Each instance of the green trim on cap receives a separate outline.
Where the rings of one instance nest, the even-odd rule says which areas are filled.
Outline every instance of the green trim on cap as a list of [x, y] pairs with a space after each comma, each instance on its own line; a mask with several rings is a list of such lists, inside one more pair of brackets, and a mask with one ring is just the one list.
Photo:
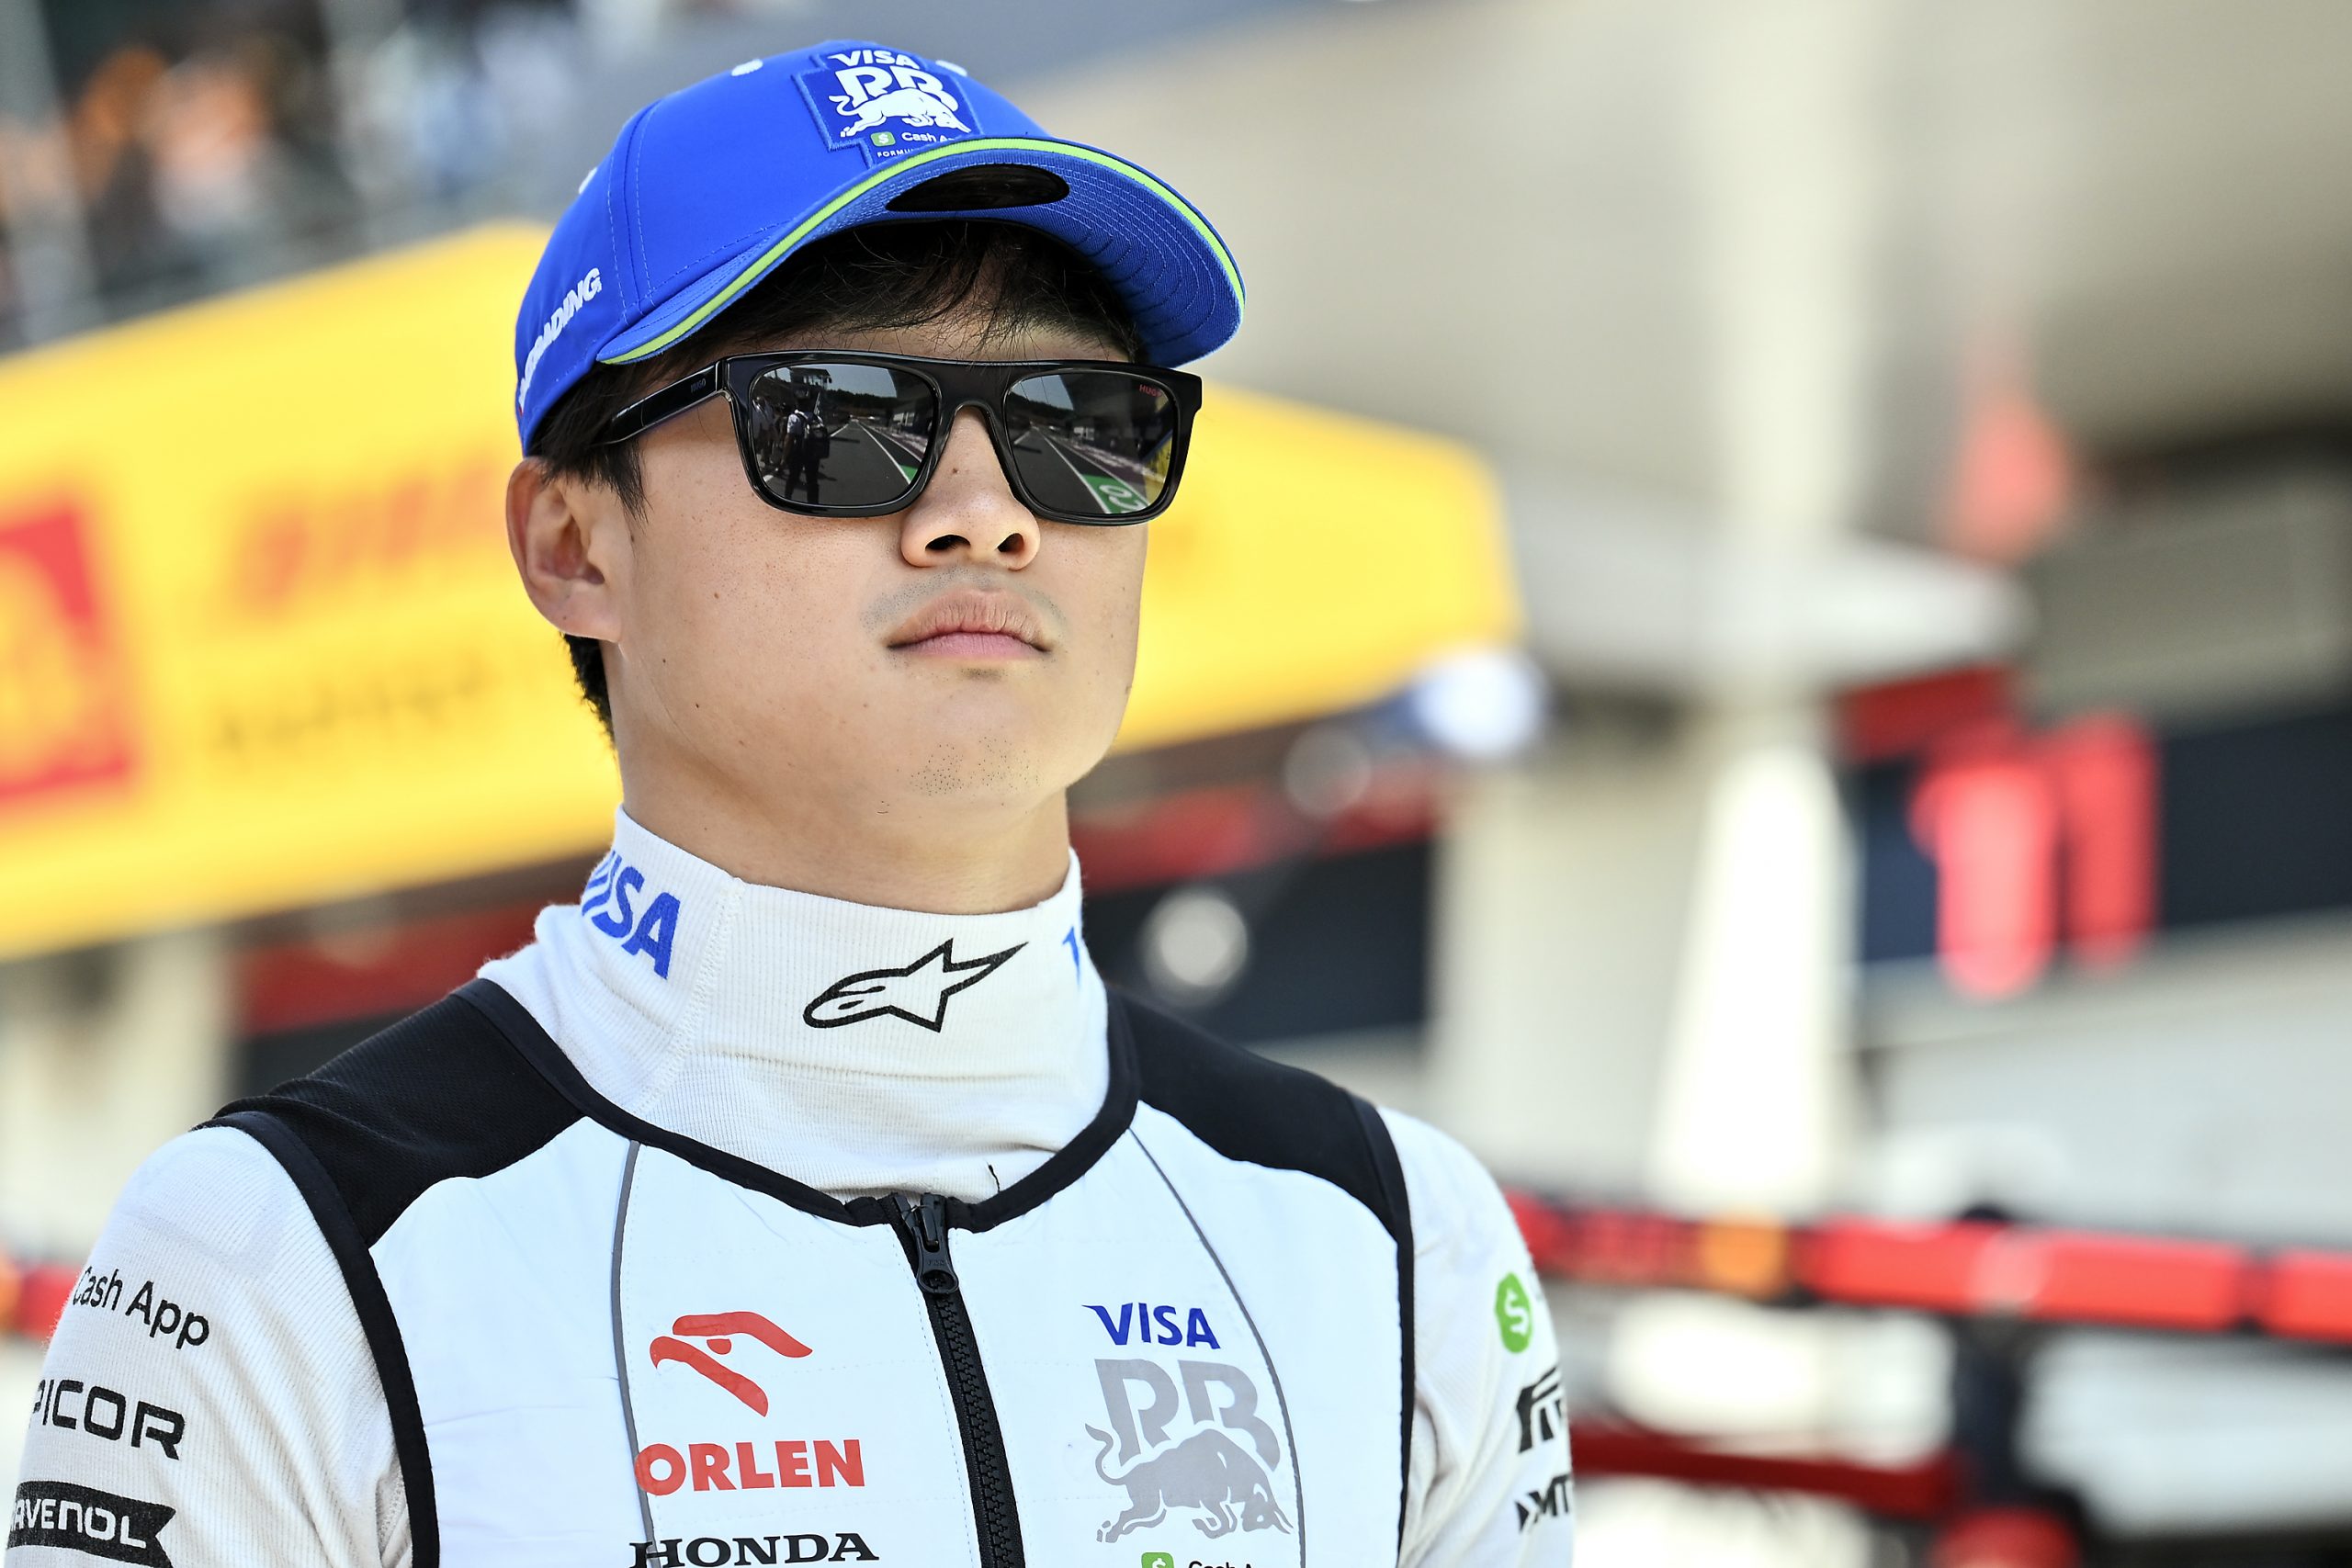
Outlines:
[[628, 364], [655, 354], [692, 333], [763, 274], [772, 264], [842, 208], [882, 184], [930, 162], [975, 151], [997, 149], [1050, 152], [1099, 164], [1147, 188], [1182, 216], [1216, 255], [1238, 308], [1246, 308], [1246, 298], [1236, 265], [1218, 236], [1182, 197], [1145, 171], [1102, 152], [1067, 142], [1027, 138], [982, 138], [963, 140], [894, 162], [842, 192], [775, 243], [681, 322], [645, 344], [619, 355], [600, 358], [601, 364]]

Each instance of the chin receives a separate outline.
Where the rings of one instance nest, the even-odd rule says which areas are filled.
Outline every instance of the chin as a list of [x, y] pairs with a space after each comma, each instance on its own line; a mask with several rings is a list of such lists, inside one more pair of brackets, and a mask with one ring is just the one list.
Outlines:
[[902, 783], [906, 795], [917, 800], [976, 810], [1019, 812], [1035, 808], [1050, 791], [1042, 773], [1023, 757], [982, 758], [941, 755], [909, 773]]
[[1074, 745], [1059, 725], [1049, 735], [1018, 723], [951, 726], [923, 738], [911, 738], [901, 753], [914, 761], [900, 776], [910, 796], [943, 803], [953, 802], [977, 809], [1027, 810], [1068, 787], [1098, 760], [1101, 750]]

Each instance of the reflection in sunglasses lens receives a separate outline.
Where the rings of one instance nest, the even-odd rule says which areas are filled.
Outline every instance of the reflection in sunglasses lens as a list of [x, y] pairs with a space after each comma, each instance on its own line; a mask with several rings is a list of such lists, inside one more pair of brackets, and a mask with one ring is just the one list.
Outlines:
[[778, 499], [831, 505], [885, 506], [906, 496], [926, 455], [936, 426], [936, 400], [929, 384], [905, 370], [847, 360], [837, 362], [805, 362], [774, 367], [752, 381], [746, 413], [751, 447], [763, 486]]
[[1166, 484], [1176, 429], [1177, 404], [1169, 389], [1139, 376], [1117, 371], [1071, 370], [1028, 377], [1013, 384], [1006, 397], [1007, 435], [1020, 480], [1038, 508], [1069, 515], [1114, 517], [1145, 510], [1158, 501]]

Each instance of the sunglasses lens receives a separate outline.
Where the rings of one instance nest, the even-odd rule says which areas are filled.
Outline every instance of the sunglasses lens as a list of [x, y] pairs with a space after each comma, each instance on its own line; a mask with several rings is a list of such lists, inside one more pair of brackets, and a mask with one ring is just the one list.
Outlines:
[[937, 400], [931, 385], [909, 371], [852, 360], [797, 363], [772, 368], [752, 381], [746, 410], [750, 444], [763, 486], [779, 500], [828, 506], [886, 506], [907, 496], [935, 433]]
[[1110, 370], [1066, 370], [1025, 378], [1014, 383], [1006, 396], [1007, 435], [1022, 484], [1038, 508], [1071, 518], [1116, 519], [1152, 507], [1167, 489], [1178, 431], [1176, 398], [1168, 387], [1140, 375]]

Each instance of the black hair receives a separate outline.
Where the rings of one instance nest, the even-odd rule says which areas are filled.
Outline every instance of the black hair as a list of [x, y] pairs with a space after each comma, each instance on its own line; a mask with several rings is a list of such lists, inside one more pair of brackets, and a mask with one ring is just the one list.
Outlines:
[[[918, 326], [970, 310], [983, 313], [983, 339], [1029, 326], [1077, 330], [1103, 340], [1129, 360], [1143, 357], [1143, 344], [1132, 317], [1106, 279], [1072, 248], [1038, 230], [998, 220], [900, 220], [852, 228], [799, 251], [730, 305], [706, 329], [650, 359], [624, 366], [596, 365], [552, 405], [526, 452], [545, 462], [550, 473], [580, 478], [615, 491], [633, 525], [645, 518], [645, 495], [635, 442], [596, 446], [594, 436], [612, 414], [639, 396], [692, 372], [725, 353], [745, 351], [787, 335], [826, 329], [854, 331]], [[565, 635], [580, 690], [610, 736], [612, 716], [600, 641]]]

